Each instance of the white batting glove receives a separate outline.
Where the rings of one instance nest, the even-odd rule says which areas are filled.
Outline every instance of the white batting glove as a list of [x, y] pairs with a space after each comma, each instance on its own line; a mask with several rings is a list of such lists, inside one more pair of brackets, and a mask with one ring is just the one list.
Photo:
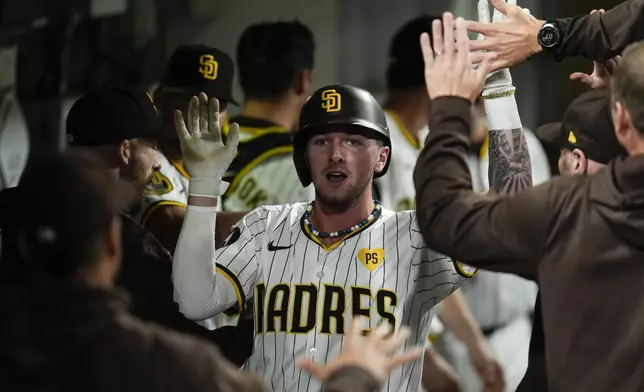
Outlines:
[[180, 142], [184, 163], [191, 176], [189, 187], [189, 194], [196, 196], [217, 197], [224, 193], [229, 184], [222, 181], [222, 177], [237, 154], [237, 148], [240, 135], [239, 127], [235, 122], [230, 126], [227, 143], [225, 145], [222, 141], [219, 117], [219, 101], [214, 98], [209, 100], [205, 93], [200, 93], [199, 97], [192, 97], [189, 104], [187, 125], [180, 110], [175, 112], [175, 126]]
[[[484, 97], [491, 95], [510, 93], [516, 90], [512, 83], [512, 77], [508, 68], [506, 68], [489, 74], [484, 85], [482, 95]], [[484, 23], [490, 23], [490, 13], [488, 0], [479, 0], [477, 5], [478, 17], [479, 22]], [[492, 22], [498, 22], [506, 18], [503, 14], [496, 9], [494, 9]], [[508, 4], [516, 5], [516, 0], [507, 0]], [[477, 39], [482, 40], [486, 38], [480, 33]], [[531, 12], [527, 9], [523, 9], [529, 16]]]

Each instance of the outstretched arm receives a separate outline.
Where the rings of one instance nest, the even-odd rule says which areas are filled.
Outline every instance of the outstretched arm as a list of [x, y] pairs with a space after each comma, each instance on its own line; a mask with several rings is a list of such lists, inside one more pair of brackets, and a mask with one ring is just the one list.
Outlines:
[[[183, 157], [192, 175], [189, 185], [188, 206], [175, 251], [173, 265], [173, 281], [176, 292], [176, 299], [182, 312], [186, 317], [196, 320], [201, 320], [214, 316], [236, 304], [241, 312], [246, 301], [246, 294], [252, 295], [252, 289], [243, 287], [240, 283], [240, 273], [250, 274], [243, 279], [252, 283], [252, 276], [258, 271], [253, 244], [255, 240], [252, 228], [245, 226], [243, 221], [232, 233], [228, 245], [215, 252], [215, 236], [217, 199], [225, 191], [226, 185], [220, 178], [235, 156], [239, 133], [238, 126], [232, 125], [230, 131], [227, 145], [221, 142], [218, 114], [218, 103], [215, 98], [209, 102], [207, 96], [202, 93], [199, 98], [193, 97], [190, 102], [188, 117], [189, 131], [180, 112], [175, 113], [176, 127], [181, 143]], [[237, 252], [232, 252], [231, 247], [236, 248]], [[243, 268], [250, 264], [250, 268]]]
[[427, 36], [421, 37], [428, 91], [432, 102], [430, 125], [431, 132], [414, 170], [414, 179], [417, 195], [417, 217], [420, 229], [428, 247], [472, 266], [530, 276], [535, 276], [536, 265], [542, 254], [544, 245], [555, 230], [550, 226], [551, 217], [557, 214], [554, 198], [567, 197], [568, 181], [552, 181], [519, 193], [511, 198], [473, 193], [471, 178], [465, 157], [468, 150], [471, 126], [471, 105], [480, 92], [490, 65], [485, 62], [476, 70], [472, 70], [471, 60], [467, 53], [468, 40], [463, 24], [457, 25], [459, 51], [453, 51], [454, 37], [450, 34], [454, 27], [451, 13], [444, 16], [446, 37], [443, 43], [442, 32], [438, 29], [434, 30], [434, 50], [429, 44]]
[[[513, 85], [511, 75], [508, 67], [489, 74], [482, 91], [482, 95], [489, 128], [489, 167], [488, 171], [490, 191], [499, 194], [513, 194], [532, 185], [531, 163], [526, 141], [519, 114], [515, 97], [516, 89]], [[478, 5], [479, 22], [489, 24], [490, 20], [490, 12], [487, 0], [479, 0]], [[494, 9], [493, 22], [500, 22], [506, 18], [502, 13]], [[477, 40], [481, 41], [486, 38], [480, 34]], [[509, 0], [510, 4], [517, 4], [515, 0]]]
[[[644, 0], [628, 0], [622, 2], [602, 15], [597, 13], [557, 19], [553, 22], [557, 24], [561, 37], [559, 45], [550, 51], [556, 59], [572, 56], [581, 56], [594, 61], [605, 61], [619, 54], [627, 46], [644, 38]], [[492, 64], [492, 70], [518, 65], [523, 62], [530, 56], [544, 51], [536, 37], [546, 20], [538, 20], [522, 12], [521, 8], [502, 0], [489, 0], [494, 6], [509, 18], [489, 25], [478, 22], [468, 22], [468, 29], [472, 32], [487, 34], [488, 40], [471, 42], [470, 50], [485, 50], [497, 52], [498, 56]]]

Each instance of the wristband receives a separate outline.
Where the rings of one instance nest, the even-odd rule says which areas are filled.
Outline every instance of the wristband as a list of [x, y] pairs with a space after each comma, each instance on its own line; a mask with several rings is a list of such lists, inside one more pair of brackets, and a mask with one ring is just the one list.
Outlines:
[[221, 180], [221, 178], [201, 177], [196, 178], [194, 177], [189, 179], [189, 187], [188, 192], [189, 196], [208, 197], [212, 198], [216, 198], [223, 194], [227, 190], [229, 183]]
[[512, 90], [503, 91], [483, 92], [481, 97], [485, 100], [494, 99], [505, 97], [512, 96], [516, 93], [514, 87]]

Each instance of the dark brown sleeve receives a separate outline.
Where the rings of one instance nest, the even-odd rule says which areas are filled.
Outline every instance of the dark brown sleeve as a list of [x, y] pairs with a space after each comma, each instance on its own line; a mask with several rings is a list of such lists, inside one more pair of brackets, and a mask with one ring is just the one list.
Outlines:
[[202, 391], [208, 391], [217, 392], [221, 391], [250, 392], [261, 392], [267, 390], [257, 376], [246, 371], [238, 369], [224, 358], [223, 358], [215, 347], [204, 347], [205, 360], [200, 360], [199, 356], [195, 355], [194, 361], [194, 365], [201, 370], [200, 374], [203, 388]]
[[620, 53], [625, 47], [631, 43], [644, 39], [644, 0], [628, 0], [607, 11], [601, 17], [598, 13], [555, 20], [563, 33], [562, 44], [557, 51], [556, 56], [558, 58], [573, 56], [582, 56], [590, 60], [605, 61]]
[[473, 192], [470, 173], [466, 160], [471, 122], [470, 103], [462, 98], [445, 97], [432, 100], [430, 133], [416, 166], [414, 173], [418, 225], [429, 248], [475, 267], [530, 276], [536, 276], [536, 265], [540, 257], [552, 213], [548, 207], [549, 194], [553, 191], [552, 182], [528, 189], [514, 196], [503, 196], [485, 195]]
[[378, 391], [379, 387], [377, 380], [364, 370], [358, 367], [345, 367], [339, 369], [332, 373], [324, 385], [323, 392], [373, 392]]

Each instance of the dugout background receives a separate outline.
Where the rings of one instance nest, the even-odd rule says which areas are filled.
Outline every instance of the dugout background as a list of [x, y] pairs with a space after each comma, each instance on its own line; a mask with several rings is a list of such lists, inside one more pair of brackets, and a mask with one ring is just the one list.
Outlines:
[[[13, 91], [26, 120], [31, 143], [31, 157], [59, 149], [65, 144], [60, 127], [68, 108], [78, 95], [103, 83], [124, 82], [152, 89], [162, 70], [164, 61], [179, 43], [202, 43], [216, 46], [234, 56], [234, 50], [241, 31], [249, 24], [263, 20], [290, 19], [297, 18], [314, 30], [316, 42], [316, 86], [339, 82], [365, 87], [378, 97], [382, 97], [389, 40], [397, 28], [407, 20], [423, 12], [436, 14], [449, 9], [459, 16], [476, 19], [476, 0], [163, 0], [0, 0], [0, 103], [8, 91]], [[533, 130], [540, 124], [560, 119], [568, 103], [585, 88], [568, 80], [568, 75], [575, 71], [591, 72], [592, 64], [582, 59], [568, 59], [559, 64], [543, 55], [531, 60], [512, 71], [519, 107], [524, 125]], [[534, 16], [545, 18], [584, 14], [595, 8], [612, 8], [619, 0], [518, 0], [521, 6], [529, 8]], [[234, 94], [241, 99], [239, 88]]]

